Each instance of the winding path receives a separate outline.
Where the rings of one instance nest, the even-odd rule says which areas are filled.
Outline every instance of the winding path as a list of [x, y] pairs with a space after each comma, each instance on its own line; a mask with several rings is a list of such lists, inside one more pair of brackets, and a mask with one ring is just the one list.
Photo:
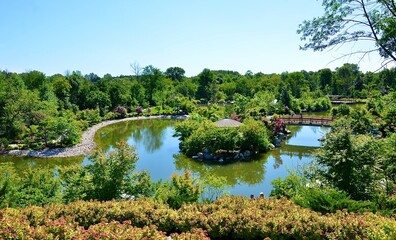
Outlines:
[[185, 115], [179, 116], [172, 116], [160, 115], [158, 116], [146, 116], [126, 118], [122, 119], [105, 121], [95, 125], [89, 128], [82, 134], [80, 143], [74, 146], [65, 148], [59, 148], [40, 150], [12, 150], [4, 152], [2, 154], [34, 157], [45, 158], [52, 158], [71, 157], [85, 155], [93, 151], [97, 144], [94, 142], [94, 138], [96, 131], [103, 127], [116, 123], [120, 122], [137, 120], [148, 119], [185, 119], [189, 117]]

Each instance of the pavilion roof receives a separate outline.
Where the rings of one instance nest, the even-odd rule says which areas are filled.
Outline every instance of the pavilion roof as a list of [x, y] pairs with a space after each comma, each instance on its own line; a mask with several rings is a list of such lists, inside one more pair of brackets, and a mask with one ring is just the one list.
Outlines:
[[216, 122], [215, 121], [216, 126], [221, 127], [238, 127], [243, 124], [242, 123], [234, 120], [232, 119], [225, 118], [225, 119], [220, 120]]

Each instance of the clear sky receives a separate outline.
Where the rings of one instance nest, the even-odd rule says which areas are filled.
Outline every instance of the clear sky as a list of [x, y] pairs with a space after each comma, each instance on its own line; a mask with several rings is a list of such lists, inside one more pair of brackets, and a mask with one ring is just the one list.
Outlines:
[[[31, 70], [39, 70], [48, 75], [69, 71], [78, 70], [85, 74], [93, 72], [101, 76], [109, 72], [112, 76], [132, 74], [130, 64], [136, 62], [142, 67], [152, 65], [164, 71], [169, 67], [179, 66], [185, 69], [187, 77], [196, 75], [206, 68], [217, 70], [234, 70], [243, 74], [248, 70], [266, 73], [278, 73], [304, 70], [315, 71], [327, 67], [333, 69], [340, 66], [345, 62], [358, 63], [356, 58], [345, 58], [333, 63], [329, 63], [350, 49], [341, 49], [323, 52], [303, 51], [299, 50], [300, 41], [296, 31], [300, 23], [305, 19], [311, 19], [322, 14], [321, 1], [313, 0], [147, 0], [71, 0], [64, 1], [45, 0], [0, 0], [0, 70], [7, 70], [13, 72], [23, 72]], [[360, 63], [360, 68], [363, 72], [376, 70], [380, 65], [380, 61], [375, 54]]]

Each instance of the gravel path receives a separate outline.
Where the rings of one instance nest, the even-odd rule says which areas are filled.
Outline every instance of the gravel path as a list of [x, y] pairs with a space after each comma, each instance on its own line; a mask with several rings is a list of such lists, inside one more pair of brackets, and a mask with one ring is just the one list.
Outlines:
[[95, 125], [89, 128], [82, 134], [80, 143], [74, 146], [65, 148], [58, 148], [42, 150], [14, 150], [3, 152], [2, 154], [14, 155], [34, 157], [44, 158], [63, 157], [72, 157], [76, 156], [85, 155], [91, 152], [95, 148], [96, 144], [94, 141], [94, 137], [97, 130], [108, 125], [120, 122], [136, 120], [147, 119], [185, 119], [189, 117], [185, 115], [179, 116], [170, 116], [161, 115], [157, 116], [152, 116], [144, 117], [146, 116], [126, 118], [122, 119], [105, 121]]

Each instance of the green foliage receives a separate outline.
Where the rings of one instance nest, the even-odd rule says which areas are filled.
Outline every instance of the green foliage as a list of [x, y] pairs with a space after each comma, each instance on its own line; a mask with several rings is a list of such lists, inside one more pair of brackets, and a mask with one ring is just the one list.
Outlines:
[[225, 177], [221, 176], [216, 176], [212, 174], [208, 174], [203, 177], [201, 177], [202, 189], [201, 199], [205, 202], [211, 202], [222, 196], [226, 195], [225, 189], [227, 186], [227, 180]]
[[75, 144], [80, 141], [80, 130], [78, 126], [79, 123], [73, 119], [73, 116], [69, 114], [64, 114], [66, 115], [61, 117], [55, 118], [50, 118], [46, 120], [43, 124], [44, 131], [45, 135], [44, 137], [46, 142], [55, 145], [66, 146], [70, 146]]
[[351, 110], [351, 108], [346, 104], [343, 104], [339, 105], [339, 106], [332, 109], [332, 115], [335, 116], [348, 116], [350, 114]]
[[[324, 15], [308, 21], [304, 21], [299, 27], [297, 32], [302, 35], [300, 40], [307, 41], [301, 49], [312, 49], [315, 51], [319, 51], [349, 42], [362, 41], [369, 39], [375, 43], [381, 56], [385, 58], [390, 58], [396, 61], [395, 54], [394, 40], [395, 34], [395, 12], [396, 8], [393, 1], [378, 1], [374, 0], [362, 1], [355, 0], [345, 1], [341, 1], [323, 0]], [[368, 48], [366, 53], [370, 52]]]
[[261, 122], [252, 120], [246, 120], [238, 129], [237, 133], [233, 137], [238, 139], [236, 142], [238, 148], [242, 150], [248, 150], [252, 152], [264, 152], [268, 151], [270, 146], [269, 137], [267, 133], [267, 129], [265, 127]]
[[308, 182], [306, 178], [295, 173], [289, 173], [289, 175], [285, 177], [285, 179], [278, 178], [272, 181], [271, 184], [273, 185], [273, 189], [271, 191], [270, 196], [273, 196], [277, 198], [285, 197], [289, 199], [290, 199], [296, 196], [301, 190], [303, 188], [307, 185], [307, 181]]
[[369, 210], [375, 210], [375, 203], [368, 201], [357, 201], [350, 199], [346, 193], [335, 189], [323, 187], [316, 187], [312, 188], [303, 188], [293, 199], [296, 204], [305, 208], [309, 208], [316, 212], [325, 213], [334, 213], [337, 211], [346, 209], [351, 212], [356, 212], [358, 211], [363, 212]]
[[387, 194], [394, 194], [396, 190], [395, 186], [396, 182], [396, 133], [393, 133], [388, 137], [381, 142], [381, 151], [382, 162], [385, 180], [385, 182]]
[[149, 196], [153, 194], [152, 184], [149, 175], [143, 172], [134, 174], [135, 164], [138, 158], [133, 148], [123, 142], [117, 144], [116, 149], [106, 155], [106, 154], [100, 151], [96, 151], [89, 159], [91, 163], [78, 169], [71, 169], [65, 170], [62, 174], [63, 183], [65, 188], [64, 200], [68, 202], [80, 199], [87, 200], [93, 199], [102, 201], [121, 198], [123, 194], [137, 197], [143, 195]]
[[88, 127], [92, 126], [101, 122], [102, 120], [99, 109], [86, 109], [76, 113], [77, 120], [82, 120], [86, 122]]
[[186, 71], [182, 68], [178, 67], [169, 67], [165, 72], [165, 74], [166, 76], [174, 81], [179, 81], [183, 80], [185, 72]]
[[346, 209], [350, 212], [376, 211], [376, 207], [374, 202], [364, 201], [357, 201], [353, 200], [344, 192], [328, 187], [323, 186], [317, 182], [310, 182], [306, 177], [293, 172], [284, 179], [278, 178], [271, 182], [274, 188], [269, 195], [278, 198], [285, 197], [294, 201], [297, 205], [311, 209], [316, 212], [327, 213], [334, 213], [340, 210]]
[[199, 121], [189, 120], [191, 121], [188, 120], [177, 123], [175, 126], [175, 132], [174, 136], [179, 138], [180, 141], [183, 141], [192, 135], [202, 124], [207, 124], [205, 123], [200, 123]]
[[270, 142], [266, 127], [260, 122], [252, 120], [246, 120], [239, 128], [220, 128], [216, 126], [211, 122], [206, 121], [202, 122], [198, 122], [191, 120], [178, 124], [175, 128], [176, 132], [175, 136], [179, 136], [182, 142], [182, 150], [187, 156], [192, 156], [207, 149], [211, 153], [215, 153], [218, 151], [225, 151], [227, 152], [235, 150], [239, 150], [243, 151], [248, 150], [253, 153], [258, 152], [264, 152], [269, 150]]
[[208, 69], [204, 69], [198, 76], [198, 83], [197, 94], [196, 98], [201, 100], [201, 99], [205, 102], [207, 102], [211, 100], [214, 94], [215, 81], [213, 72]]
[[327, 134], [322, 146], [317, 153], [317, 161], [322, 167], [321, 172], [331, 185], [350, 194], [353, 199], [364, 199], [371, 198], [376, 191], [376, 186], [380, 176], [379, 160], [377, 156], [380, 154], [380, 147], [377, 141], [372, 137], [368, 135], [352, 135], [351, 131], [342, 127], [333, 128], [331, 132]]
[[1, 163], [0, 166], [0, 207], [3, 208], [8, 206], [9, 205], [9, 201], [12, 200], [12, 196], [16, 189], [15, 183], [18, 180], [16, 175], [15, 170], [12, 165], [12, 164]]
[[164, 183], [160, 185], [160, 186], [157, 190], [155, 198], [159, 200], [168, 204], [171, 208], [178, 209], [184, 204], [189, 203], [193, 203], [198, 201], [200, 197], [201, 191], [200, 185], [197, 183], [197, 179], [191, 177], [191, 173], [189, 171], [185, 171], [183, 175], [172, 174], [171, 180]]
[[1, 164], [0, 168], [1, 172], [0, 179], [0, 207], [12, 207], [41, 206], [48, 205], [46, 204], [60, 202], [61, 196], [61, 185], [59, 179], [55, 177], [55, 173], [53, 169], [49, 168], [38, 169], [31, 167], [29, 168], [19, 176], [14, 170], [12, 166], [5, 164]]
[[16, 207], [25, 207], [31, 205], [39, 206], [43, 206], [52, 203], [56, 203], [60, 201], [61, 193], [61, 184], [58, 178], [55, 177], [55, 173], [53, 169], [49, 168], [37, 169], [29, 168], [22, 174], [24, 175], [17, 183], [16, 191], [11, 195], [13, 195], [9, 202], [9, 206]]
[[[309, 72], [303, 71], [278, 74], [249, 73], [244, 75], [231, 71], [213, 71], [205, 68], [197, 77], [184, 77], [182, 68], [174, 67], [164, 73], [152, 66], [145, 67], [142, 75], [130, 76], [112, 76], [108, 73], [101, 79], [93, 73], [85, 76], [76, 70], [65, 76], [58, 74], [46, 77], [43, 73], [36, 71], [21, 74], [0, 72], [0, 138], [9, 143], [22, 143], [25, 148], [40, 149], [44, 147], [69, 146], [76, 143], [82, 130], [102, 120], [108, 120], [131, 115], [124, 112], [118, 114], [112, 112], [119, 106], [134, 110], [138, 105], [153, 111], [143, 111], [143, 115], [174, 114], [191, 114], [196, 113], [214, 122], [235, 113], [242, 121], [249, 117], [258, 120], [267, 115], [287, 113], [287, 114], [298, 113], [303, 110], [312, 111], [325, 111], [331, 108], [330, 100], [322, 94], [331, 94], [369, 96], [368, 111], [375, 117], [376, 127], [384, 136], [389, 132], [395, 132], [394, 95], [380, 96], [396, 86], [392, 82], [396, 72], [392, 69], [380, 72], [362, 74], [356, 64], [346, 64], [332, 72], [327, 68], [317, 72]], [[204, 106], [196, 106], [196, 102], [203, 99], [207, 103], [230, 101], [225, 107], [215, 104]], [[357, 124], [364, 125], [367, 118]]]
[[216, 104], [211, 104], [206, 106], [197, 107], [196, 112], [199, 115], [214, 122], [215, 121], [217, 121], [225, 117], [225, 109], [222, 107]]

